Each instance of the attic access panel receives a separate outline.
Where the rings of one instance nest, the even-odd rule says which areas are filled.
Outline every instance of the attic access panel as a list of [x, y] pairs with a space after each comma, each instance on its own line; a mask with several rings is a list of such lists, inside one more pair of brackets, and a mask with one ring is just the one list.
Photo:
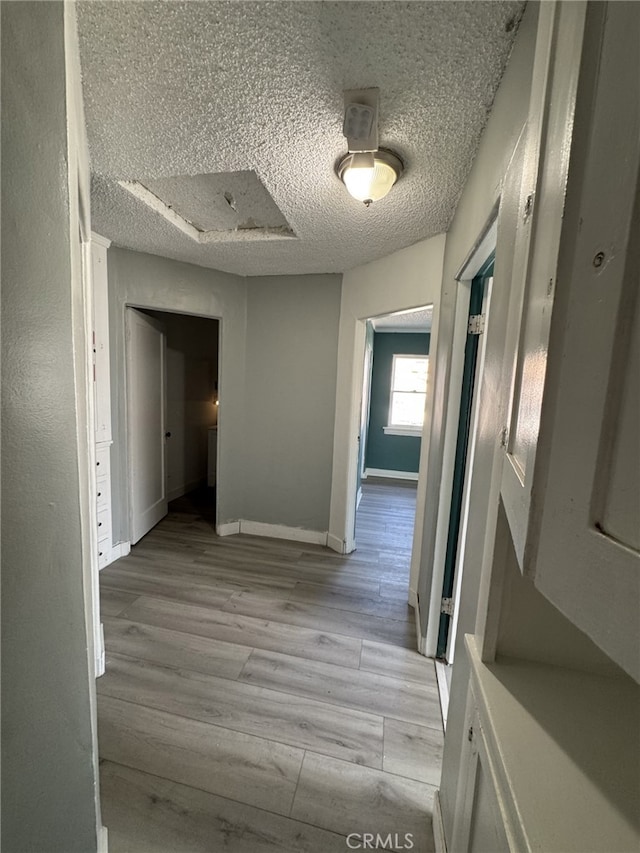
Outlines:
[[248, 239], [289, 238], [295, 236], [282, 213], [254, 170], [236, 172], [175, 176], [139, 182], [121, 182], [122, 186], [198, 242], [231, 239]]

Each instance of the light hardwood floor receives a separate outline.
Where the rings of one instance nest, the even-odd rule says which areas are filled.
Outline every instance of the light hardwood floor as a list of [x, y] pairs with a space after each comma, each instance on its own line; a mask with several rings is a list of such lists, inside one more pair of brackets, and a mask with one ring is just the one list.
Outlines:
[[124, 558], [101, 572], [102, 609], [107, 651], [107, 674], [97, 681], [103, 822], [109, 829], [109, 853], [267, 853], [346, 853], [349, 833], [382, 835], [385, 849], [402, 849], [410, 832], [415, 851], [433, 851], [431, 815], [434, 788], [439, 782], [443, 734], [433, 662], [415, 652], [414, 615], [406, 604], [415, 502], [415, 486], [368, 482], [357, 516], [358, 550], [345, 558], [318, 546], [246, 536], [217, 537], [210, 522], [185, 499]]

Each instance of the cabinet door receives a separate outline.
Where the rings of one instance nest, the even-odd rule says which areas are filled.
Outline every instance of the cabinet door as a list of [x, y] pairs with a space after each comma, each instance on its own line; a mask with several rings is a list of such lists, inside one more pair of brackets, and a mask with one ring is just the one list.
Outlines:
[[640, 452], [640, 44], [640, 8], [635, 4], [609, 3], [605, 8], [594, 97], [589, 105], [590, 119], [583, 136], [585, 150], [579, 184], [569, 220], [575, 220], [573, 240], [561, 253], [559, 273], [564, 281], [561, 305], [556, 306], [552, 323], [544, 417], [545, 469], [541, 471], [544, 488], [534, 496], [533, 517], [541, 533], [537, 556], [530, 569], [537, 587], [565, 614], [635, 679], [640, 681]]
[[500, 806], [486, 745], [472, 689], [469, 692], [466, 723], [467, 745], [463, 750], [461, 760], [461, 774], [451, 849], [459, 853], [508, 853], [515, 848], [509, 842], [504, 819]]
[[514, 251], [515, 316], [510, 321], [520, 327], [511, 380], [511, 401], [505, 441], [506, 452], [501, 491], [521, 568], [525, 569], [531, 497], [546, 369], [550, 321], [557, 278], [557, 265], [575, 113], [576, 97], [583, 41], [586, 3], [547, 2], [540, 5], [538, 34], [533, 74], [520, 202], [520, 219]]

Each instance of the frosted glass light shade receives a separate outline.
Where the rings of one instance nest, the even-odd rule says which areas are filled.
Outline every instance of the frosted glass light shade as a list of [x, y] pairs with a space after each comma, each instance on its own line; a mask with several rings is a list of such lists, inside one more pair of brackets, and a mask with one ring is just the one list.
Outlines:
[[402, 163], [398, 157], [391, 152], [382, 149], [372, 153], [358, 153], [346, 155], [340, 162], [338, 166], [338, 174], [352, 197], [368, 205], [385, 197], [396, 182], [402, 172]]

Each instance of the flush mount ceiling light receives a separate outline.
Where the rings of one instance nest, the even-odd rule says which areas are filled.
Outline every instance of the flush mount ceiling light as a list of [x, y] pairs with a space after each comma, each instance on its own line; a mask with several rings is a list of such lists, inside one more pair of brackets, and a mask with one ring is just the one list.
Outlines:
[[337, 174], [353, 197], [367, 206], [385, 197], [403, 172], [403, 163], [396, 154], [386, 149], [379, 148], [377, 124], [379, 89], [373, 88], [361, 90], [348, 90], [344, 92], [345, 109], [343, 127], [343, 133], [348, 143], [348, 153], [340, 159], [336, 167]]
[[351, 196], [369, 206], [372, 202], [380, 200], [386, 196], [403, 172], [403, 164], [399, 157], [392, 152], [384, 149], [379, 149], [375, 152], [363, 153], [348, 153], [339, 162], [337, 168], [338, 175], [345, 185]]

